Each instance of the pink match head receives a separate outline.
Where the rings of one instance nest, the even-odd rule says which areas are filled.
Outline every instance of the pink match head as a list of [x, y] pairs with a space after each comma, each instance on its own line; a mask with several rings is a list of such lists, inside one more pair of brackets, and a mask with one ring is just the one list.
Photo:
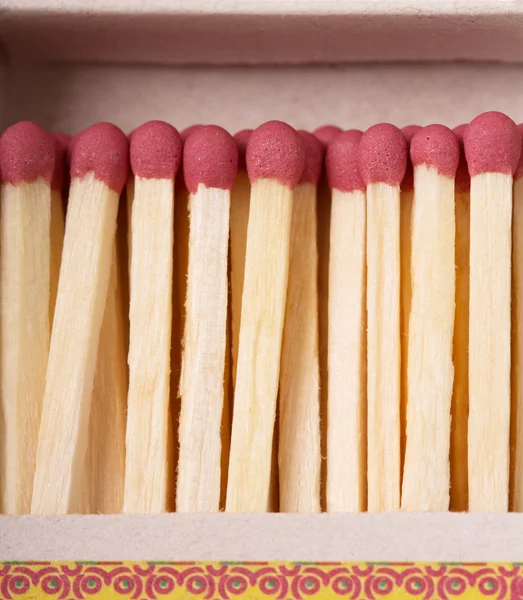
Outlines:
[[327, 147], [336, 137], [336, 136], [342, 132], [342, 129], [337, 126], [331, 125], [326, 125], [321, 127], [320, 127], [313, 131], [313, 135], [319, 140]]
[[403, 134], [408, 144], [410, 144], [411, 141], [415, 134], [419, 132], [422, 128], [421, 126], [417, 125], [409, 125], [402, 128], [401, 131]]
[[307, 183], [317, 184], [321, 175], [324, 155], [324, 145], [312, 134], [304, 130], [300, 130], [296, 133], [302, 138], [305, 150], [305, 161], [303, 170], [299, 182], [300, 184]]
[[184, 179], [188, 190], [192, 193], [196, 192], [200, 183], [208, 188], [231, 189], [235, 182], [238, 169], [238, 150], [236, 142], [226, 130], [217, 126], [211, 125], [198, 128], [188, 137], [184, 145], [183, 158]]
[[514, 175], [514, 179], [519, 179], [523, 178], [523, 123], [522, 123], [518, 125], [518, 128], [520, 132], [522, 137], [522, 141], [521, 152], [517, 167]]
[[442, 125], [435, 124], [424, 127], [422, 130], [415, 134], [410, 143], [410, 156], [414, 167], [422, 165], [433, 168], [441, 175], [451, 179], [455, 178], [457, 168], [459, 161], [459, 143], [455, 134], [448, 128]]
[[127, 136], [115, 125], [108, 123], [98, 123], [87, 128], [72, 138], [70, 146], [71, 150], [70, 171], [71, 179], [77, 178], [81, 179], [89, 172], [93, 172], [95, 177], [106, 184], [112, 190], [120, 194], [127, 180], [129, 169], [129, 144]]
[[462, 124], [452, 129], [457, 138], [460, 148], [460, 156], [458, 166], [456, 173], [455, 184], [456, 191], [461, 192], [466, 192], [470, 191], [470, 175], [469, 175], [467, 162], [465, 156], [463, 137], [468, 124]]
[[62, 133], [54, 132], [53, 135], [55, 142], [55, 149], [56, 153], [55, 166], [51, 186], [53, 189], [61, 191], [64, 187], [64, 183], [67, 167], [67, 153], [70, 140], [70, 136]]
[[493, 111], [481, 114], [471, 121], [464, 134], [464, 147], [470, 177], [483, 173], [500, 173], [511, 175], [516, 171], [521, 151], [521, 134], [516, 124], [509, 117], [502, 113]]
[[299, 181], [305, 165], [305, 151], [303, 140], [291, 126], [280, 121], [270, 121], [263, 124], [253, 131], [249, 140], [246, 153], [247, 172], [251, 183], [259, 179], [274, 179], [283, 185], [293, 189]]
[[372, 126], [364, 132], [361, 138], [358, 151], [360, 172], [366, 185], [379, 182], [394, 186], [399, 186], [405, 174], [407, 161], [407, 142], [401, 131], [393, 125], [385, 123]]
[[56, 152], [55, 140], [53, 136], [37, 125], [31, 122], [19, 122], [5, 130], [0, 139], [0, 181], [14, 185], [24, 182], [33, 182], [42, 177], [50, 186], [55, 168]]
[[238, 169], [246, 171], [246, 150], [248, 142], [252, 133], [252, 129], [245, 129], [235, 133], [234, 138], [238, 147]]
[[150, 121], [134, 130], [130, 139], [130, 161], [133, 174], [142, 178], [155, 179], [168, 179], [173, 180], [180, 165], [182, 153], [182, 140], [180, 135], [174, 127], [164, 121]]
[[203, 126], [199, 124], [195, 124], [188, 127], [181, 131], [180, 135], [183, 143], [187, 140], [189, 136]]
[[359, 143], [363, 134], [358, 130], [350, 130], [341, 133], [328, 145], [326, 156], [326, 167], [327, 177], [330, 189], [336, 189], [343, 192], [351, 192], [357, 190], [365, 191], [365, 185], [360, 172], [358, 160], [358, 151]]
[[[406, 170], [405, 174], [401, 183], [401, 191], [408, 191], [412, 190], [414, 186], [413, 167], [409, 154], [407, 156], [407, 163]], [[415, 134], [423, 128], [417, 125], [409, 125], [402, 128], [401, 130], [407, 142], [407, 146], [410, 146], [410, 143]]]

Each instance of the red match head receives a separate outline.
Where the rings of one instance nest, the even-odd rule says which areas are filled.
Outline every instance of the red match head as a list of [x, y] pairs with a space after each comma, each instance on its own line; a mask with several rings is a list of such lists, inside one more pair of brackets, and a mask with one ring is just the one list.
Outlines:
[[180, 135], [183, 143], [187, 140], [189, 136], [203, 126], [200, 124], [195, 124], [188, 127], [181, 131]]
[[460, 146], [460, 157], [457, 170], [456, 172], [455, 187], [458, 192], [466, 192], [470, 191], [470, 175], [469, 175], [467, 162], [465, 157], [465, 153], [463, 139], [464, 133], [469, 124], [462, 124], [452, 129], [457, 138]]
[[67, 153], [70, 141], [70, 136], [55, 131], [52, 135], [53, 135], [55, 142], [55, 149], [56, 153], [55, 166], [51, 186], [53, 189], [61, 191], [63, 189], [66, 172], [67, 162]]
[[134, 130], [130, 139], [130, 161], [133, 174], [142, 178], [155, 179], [174, 179], [180, 165], [182, 153], [182, 140], [180, 135], [174, 127], [162, 121], [150, 121]]
[[127, 136], [117, 127], [109, 123], [99, 123], [89, 127], [73, 137], [70, 146], [71, 151], [70, 168], [71, 179], [77, 178], [81, 179], [89, 172], [93, 172], [96, 179], [102, 181], [112, 190], [120, 194], [127, 180], [129, 169], [129, 144]]
[[516, 169], [514, 176], [515, 179], [518, 179], [523, 178], [523, 123], [522, 123], [518, 125], [518, 129], [519, 129], [522, 136], [522, 143], [521, 152], [517, 168]]
[[212, 125], [199, 127], [188, 137], [184, 145], [183, 158], [184, 179], [188, 190], [192, 193], [196, 192], [200, 183], [208, 188], [231, 189], [235, 182], [238, 169], [238, 150], [236, 142], [228, 132], [220, 127]]
[[407, 161], [407, 142], [401, 131], [393, 125], [386, 123], [371, 126], [361, 137], [358, 151], [360, 172], [366, 185], [377, 183], [383, 183], [393, 186], [399, 186], [405, 174]]
[[[403, 179], [401, 185], [401, 191], [408, 191], [413, 189], [414, 185], [413, 169], [412, 162], [409, 155], [407, 155], [407, 162], [406, 171]], [[407, 142], [407, 145], [410, 146], [410, 143], [415, 134], [423, 128], [417, 125], [409, 125], [402, 128], [401, 130]]]
[[416, 133], [412, 139], [410, 145], [410, 156], [414, 167], [421, 165], [425, 165], [430, 168], [434, 168], [439, 174], [448, 178], [454, 179], [458, 165], [460, 152], [458, 139], [454, 133], [448, 128], [442, 125], [434, 124], [425, 127]]
[[300, 130], [296, 133], [302, 138], [305, 150], [305, 161], [303, 170], [299, 182], [300, 184], [307, 183], [317, 184], [321, 175], [324, 155], [324, 145], [312, 134], [304, 130]]
[[330, 189], [336, 189], [343, 192], [351, 192], [357, 190], [365, 191], [365, 185], [360, 172], [358, 160], [358, 147], [362, 136], [362, 132], [358, 130], [350, 130], [341, 133], [328, 145], [326, 156], [326, 167], [327, 177]]
[[319, 140], [327, 147], [336, 137], [336, 136], [342, 132], [342, 129], [337, 126], [331, 125], [326, 125], [321, 127], [320, 127], [313, 131], [313, 135]]
[[247, 146], [246, 159], [248, 176], [252, 183], [259, 179], [275, 179], [281, 184], [292, 189], [298, 184], [305, 165], [305, 150], [302, 138], [298, 134], [292, 127], [280, 121], [269, 121], [255, 129], [251, 135]]
[[31, 122], [19, 122], [5, 130], [0, 139], [0, 181], [16, 185], [22, 182], [33, 182], [42, 177], [50, 186], [55, 168], [56, 148], [53, 136], [37, 125]]
[[246, 151], [248, 142], [252, 133], [252, 129], [245, 129], [235, 133], [234, 138], [238, 147], [238, 169], [246, 171]]
[[509, 117], [502, 113], [493, 111], [481, 114], [471, 121], [464, 134], [464, 147], [470, 177], [483, 173], [502, 173], [508, 175], [514, 174], [521, 154], [521, 134], [516, 124]]

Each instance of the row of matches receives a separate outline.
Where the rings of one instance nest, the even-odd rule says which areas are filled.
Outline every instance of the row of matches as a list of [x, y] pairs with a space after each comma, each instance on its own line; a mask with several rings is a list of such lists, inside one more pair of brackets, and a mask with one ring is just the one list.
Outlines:
[[403, 128], [381, 123], [363, 132], [327, 126], [307, 134], [275, 120], [233, 136], [218, 126], [195, 126], [179, 134], [170, 124], [151, 120], [127, 136], [108, 122], [92, 126], [69, 139], [24, 121], [9, 128], [0, 137], [0, 249], [1, 511], [10, 514], [216, 512], [423, 511], [523, 511], [523, 218], [523, 171], [521, 128], [505, 115], [490, 111], [453, 131], [442, 125]]

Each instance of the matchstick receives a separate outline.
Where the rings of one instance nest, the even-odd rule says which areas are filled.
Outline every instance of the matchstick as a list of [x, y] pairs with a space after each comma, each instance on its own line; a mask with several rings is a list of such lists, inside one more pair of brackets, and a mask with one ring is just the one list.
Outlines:
[[70, 140], [69, 136], [59, 133], [54, 133], [56, 157], [51, 189], [51, 222], [50, 226], [51, 230], [50, 244], [50, 297], [49, 301], [50, 321], [51, 327], [53, 322], [59, 276], [65, 226], [64, 203], [62, 194], [64, 189], [65, 175], [67, 167], [67, 150]]
[[219, 512], [221, 471], [221, 441], [220, 432], [224, 395], [224, 377], [228, 296], [228, 256], [230, 197], [236, 179], [238, 162], [238, 149], [235, 141], [222, 127], [206, 126], [196, 130], [185, 142], [183, 159], [184, 177], [189, 193], [189, 253], [184, 344], [180, 389], [181, 403], [179, 434], [179, 454], [176, 507], [178, 512]]
[[358, 164], [358, 146], [362, 133], [356, 130], [350, 130], [338, 135], [328, 147], [326, 159], [327, 174], [332, 196], [332, 205], [330, 237], [329, 276], [328, 382], [327, 465], [327, 512], [358, 512], [366, 509], [366, 436], [366, 329], [365, 290], [366, 252], [365, 248], [366, 230], [365, 184], [361, 176]]
[[78, 506], [83, 464], [87, 446], [90, 408], [99, 336], [104, 313], [110, 274], [119, 198], [127, 177], [128, 161], [128, 143], [124, 133], [109, 123], [100, 123], [85, 130], [75, 139], [71, 157], [71, 187], [69, 195], [66, 228], [56, 306], [48, 360], [31, 509], [32, 514], [65, 514]]
[[321, 461], [319, 407], [318, 307], [317, 248], [317, 221], [316, 217], [317, 185], [322, 171], [324, 150], [323, 144], [313, 135], [305, 131], [299, 131], [305, 150], [305, 165], [294, 195], [290, 243], [288, 284], [281, 355], [279, 409], [279, 511], [287, 513], [311, 513], [320, 512], [320, 471]]
[[507, 512], [508, 506], [511, 345], [510, 341], [511, 327], [512, 196], [513, 174], [517, 166], [521, 150], [521, 135], [515, 123], [502, 113], [490, 112], [476, 117], [469, 125], [464, 134], [464, 146], [471, 180], [470, 201], [470, 295], [469, 318], [469, 412], [468, 445], [469, 511]]
[[[318, 316], [319, 333], [318, 337], [319, 349], [320, 397], [321, 466], [320, 487], [320, 500], [322, 511], [326, 511], [327, 451], [327, 429], [328, 377], [328, 293], [329, 281], [328, 277], [329, 265], [330, 226], [331, 216], [331, 192], [328, 184], [324, 165], [318, 188], [317, 215], [318, 274]], [[332, 125], [325, 125], [317, 129], [312, 133], [324, 144], [325, 150], [333, 139], [342, 131], [339, 127]]]
[[469, 397], [468, 374], [469, 348], [468, 344], [469, 328], [469, 267], [470, 235], [470, 178], [464, 152], [463, 135], [467, 125], [460, 125], [453, 130], [460, 144], [460, 156], [455, 183], [455, 210], [456, 232], [455, 248], [456, 270], [456, 300], [453, 351], [454, 373], [454, 381], [451, 411], [450, 472], [450, 511], [466, 511], [468, 506], [468, 477], [467, 440]]
[[366, 185], [367, 214], [367, 386], [368, 508], [369, 512], [393, 511], [399, 509], [400, 503], [400, 275], [400, 185], [406, 171], [407, 151], [406, 141], [400, 130], [389, 124], [378, 124], [367, 130], [361, 138], [358, 152], [361, 175]]
[[[189, 241], [189, 222], [188, 205], [189, 193], [186, 186], [183, 173], [183, 150], [182, 152], [182, 161], [179, 167], [175, 183], [174, 230], [174, 266], [173, 289], [173, 310], [171, 344], [171, 358], [170, 401], [173, 432], [178, 432], [179, 428], [180, 402], [180, 380], [183, 346], [183, 337], [185, 325], [185, 306], [187, 286]], [[183, 130], [180, 134], [183, 144], [191, 134], [202, 125], [193, 125]], [[179, 446], [177, 442], [174, 447], [174, 459], [177, 466]]]
[[226, 510], [230, 512], [264, 512], [268, 510], [272, 446], [278, 389], [280, 358], [288, 275], [293, 191], [299, 180], [304, 166], [304, 149], [302, 140], [290, 126], [278, 121], [270, 121], [261, 126], [252, 133], [247, 148], [246, 163], [251, 186], [250, 208], [246, 250], [245, 273], [240, 331], [238, 363], [234, 404]]
[[[407, 155], [407, 165], [405, 174], [400, 187], [400, 331], [401, 353], [401, 386], [400, 409], [400, 448], [401, 472], [403, 475], [403, 469], [405, 454], [406, 432], [407, 390], [408, 334], [411, 299], [411, 229], [414, 177], [412, 162], [409, 155]], [[414, 135], [423, 128], [416, 125], [408, 125], [401, 130], [409, 146]]]
[[55, 142], [53, 137], [38, 126], [29, 122], [20, 122], [4, 131], [0, 139], [0, 301], [1, 355], [0, 362], [2, 411], [4, 416], [3, 463], [3, 510], [8, 514], [26, 514], [30, 512], [32, 490], [50, 336], [50, 265], [51, 187], [55, 166]]
[[411, 260], [411, 304], [408, 345], [407, 428], [401, 504], [402, 509], [410, 511], [447, 511], [449, 507], [450, 466], [449, 461], [450, 439], [450, 414], [454, 372], [452, 358], [455, 300], [455, 218], [454, 183], [459, 160], [459, 144], [454, 132], [441, 125], [429, 125], [413, 136], [410, 147], [410, 154], [414, 169], [414, 196], [411, 226], [412, 251]]
[[[222, 418], [222, 464], [221, 499], [220, 506], [225, 506], [227, 486], [233, 399], [236, 374], [244, 274], [246, 241], [250, 201], [250, 183], [247, 175], [245, 159], [247, 142], [253, 130], [245, 129], [233, 135], [238, 147], [238, 171], [235, 183], [231, 193], [230, 228], [230, 287], [229, 292], [230, 296], [229, 313], [224, 386], [225, 391]], [[271, 475], [277, 485], [277, 469]]]
[[[511, 466], [512, 507], [515, 512], [523, 512], [523, 147], [514, 176], [513, 201], [513, 252], [512, 256], [513, 276], [512, 341], [512, 377], [511, 434]], [[523, 124], [519, 124], [518, 128], [523, 136]]]
[[100, 514], [116, 514], [122, 512], [124, 490], [126, 418], [128, 382], [126, 345], [124, 327], [124, 313], [128, 308], [123, 302], [121, 284], [121, 267], [123, 263], [118, 255], [118, 247], [116, 242], [113, 247], [112, 265], [104, 314], [100, 334], [89, 421], [89, 434], [84, 464], [82, 500], [80, 506], [81, 512]]
[[136, 129], [131, 136], [130, 149], [131, 166], [135, 179], [131, 230], [132, 242], [130, 296], [129, 378], [124, 495], [123, 512], [134, 514], [147, 514], [164, 512], [171, 508], [174, 491], [174, 469], [171, 440], [169, 436], [172, 426], [169, 409], [172, 306], [174, 211], [174, 193], [175, 177], [181, 161], [182, 141], [176, 129], [168, 124], [160, 121], [151, 121]]
[[250, 198], [250, 184], [246, 169], [245, 156], [247, 143], [253, 130], [247, 129], [239, 132], [234, 136], [238, 146], [238, 174], [231, 195], [230, 227], [231, 283], [231, 331], [232, 353], [232, 374], [233, 388], [236, 377], [242, 299], [244, 276], [245, 257]]

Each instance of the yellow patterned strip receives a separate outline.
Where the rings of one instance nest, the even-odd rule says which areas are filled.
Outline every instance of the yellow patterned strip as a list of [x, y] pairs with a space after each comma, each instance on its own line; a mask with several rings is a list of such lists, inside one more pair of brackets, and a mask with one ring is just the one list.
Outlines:
[[472, 564], [440, 563], [306, 563], [272, 562], [249, 563], [205, 562], [184, 563], [178, 562], [8, 562], [0, 563], [0, 600], [251, 600], [271, 598], [275, 600], [325, 600], [343, 597], [349, 600], [371, 600], [416, 598], [426, 600], [444, 600], [489, 598], [497, 600], [523, 600], [523, 564], [476, 563]]

